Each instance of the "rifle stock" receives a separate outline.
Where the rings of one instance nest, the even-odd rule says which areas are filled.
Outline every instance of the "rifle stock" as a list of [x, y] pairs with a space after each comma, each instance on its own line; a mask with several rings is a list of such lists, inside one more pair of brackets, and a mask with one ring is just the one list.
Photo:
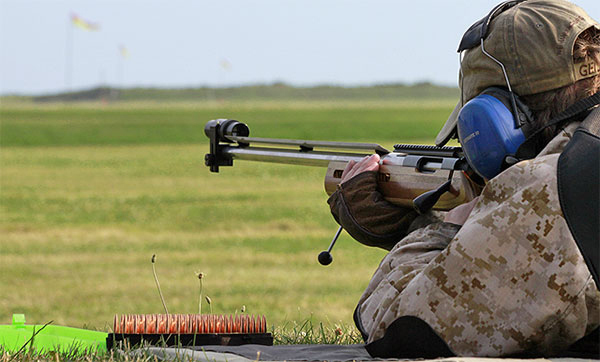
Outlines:
[[[426, 212], [432, 205], [434, 210], [449, 210], [476, 197], [481, 188], [468, 176], [472, 174], [460, 147], [442, 147], [415, 145], [396, 145], [393, 153], [377, 144], [260, 138], [249, 137], [249, 128], [244, 124], [234, 120], [219, 119], [210, 121], [205, 125], [205, 133], [210, 140], [210, 153], [206, 154], [205, 161], [212, 172], [218, 172], [220, 166], [232, 166], [234, 160], [245, 160], [276, 163], [327, 167], [325, 178], [325, 190], [329, 196], [336, 190], [341, 181], [342, 172], [350, 160], [359, 161], [364, 157], [374, 153], [380, 154], [381, 160], [378, 176], [378, 186], [385, 199], [394, 204], [406, 207], [414, 207], [421, 212]], [[438, 192], [438, 200], [419, 200], [418, 197], [438, 188], [449, 180], [452, 180], [448, 192]]]

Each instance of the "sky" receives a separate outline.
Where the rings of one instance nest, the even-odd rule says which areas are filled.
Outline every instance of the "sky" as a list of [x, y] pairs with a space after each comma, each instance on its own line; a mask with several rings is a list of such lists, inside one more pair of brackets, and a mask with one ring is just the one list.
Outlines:
[[[426, 81], [442, 85], [456, 85], [458, 66], [457, 46], [464, 31], [473, 23], [487, 14], [498, 0], [205, 0], [0, 0], [0, 94], [21, 94], [34, 95], [92, 88], [101, 85], [117, 87], [165, 87], [233, 86], [282, 82], [298, 86], [309, 86], [323, 84], [350, 86], [386, 83], [413, 83]], [[600, 21], [600, 0], [573, 0], [595, 18]], [[71, 14], [99, 26], [99, 31], [87, 31], [73, 25]]]

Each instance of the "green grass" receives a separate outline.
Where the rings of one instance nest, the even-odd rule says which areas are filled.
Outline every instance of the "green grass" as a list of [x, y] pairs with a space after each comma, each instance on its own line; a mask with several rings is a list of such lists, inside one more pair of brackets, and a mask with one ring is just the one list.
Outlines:
[[409, 102], [400, 106], [388, 103], [363, 103], [365, 107], [357, 108], [356, 105], [346, 108], [347, 103], [320, 103], [321, 107], [292, 103], [287, 108], [285, 103], [263, 103], [261, 107], [254, 105], [234, 104], [230, 106], [213, 105], [205, 108], [186, 106], [169, 105], [161, 107], [156, 105], [128, 103], [114, 107], [86, 105], [79, 107], [41, 107], [32, 105], [15, 108], [0, 107], [0, 142], [2, 147], [17, 146], [57, 146], [191, 144], [203, 144], [205, 140], [203, 129], [208, 120], [219, 118], [237, 119], [248, 124], [251, 130], [251, 135], [265, 137], [319, 139], [348, 141], [363, 140], [394, 142], [404, 140], [427, 139], [434, 135], [448, 113], [449, 103], [419, 103]]
[[384, 253], [361, 245], [344, 233], [333, 251], [334, 263], [328, 267], [319, 266], [315, 257], [327, 247], [337, 227], [329, 212], [323, 187], [324, 168], [237, 162], [233, 168], [223, 168], [220, 174], [211, 174], [202, 163], [208, 147], [203, 131], [205, 121], [226, 116], [248, 123], [253, 136], [375, 142], [390, 148], [395, 142], [430, 142], [452, 108], [452, 104], [368, 102], [363, 104], [265, 102], [257, 104], [240, 103], [212, 104], [135, 104], [62, 106], [4, 105], [0, 109], [0, 283], [3, 293], [0, 303], [0, 324], [10, 323], [12, 313], [25, 313], [28, 323], [43, 324], [51, 319], [58, 325], [108, 330], [115, 313], [162, 313], [162, 306], [152, 278], [151, 255], [157, 254], [157, 271], [170, 313], [197, 313], [198, 293], [197, 271], [205, 272], [204, 294], [211, 296], [214, 313], [233, 313], [245, 305], [248, 313], [266, 315], [268, 324], [283, 329], [281, 342], [302, 341], [293, 330], [308, 319], [316, 326], [351, 326], [353, 308]]

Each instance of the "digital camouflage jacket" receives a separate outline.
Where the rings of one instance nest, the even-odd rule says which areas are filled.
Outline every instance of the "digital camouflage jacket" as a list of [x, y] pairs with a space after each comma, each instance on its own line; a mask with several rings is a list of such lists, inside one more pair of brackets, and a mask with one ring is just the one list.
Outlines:
[[462, 227], [442, 222], [434, 222], [409, 234], [396, 244], [382, 261], [359, 301], [355, 316], [357, 325], [368, 342], [380, 341], [394, 322], [407, 317], [422, 322], [444, 341], [453, 354], [464, 356], [504, 356], [526, 352], [548, 356], [563, 350], [599, 326], [600, 320], [599, 310], [600, 293], [584, 261], [562, 213], [557, 190], [557, 160], [579, 124], [571, 124], [550, 142], [536, 158], [516, 164], [488, 182], [467, 221]]

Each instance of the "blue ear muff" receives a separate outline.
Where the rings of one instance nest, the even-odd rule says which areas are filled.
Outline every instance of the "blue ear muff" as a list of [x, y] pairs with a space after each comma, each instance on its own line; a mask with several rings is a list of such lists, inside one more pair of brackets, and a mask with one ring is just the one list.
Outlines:
[[505, 157], [509, 155], [514, 155], [519, 146], [524, 142], [526, 138], [509, 108], [501, 100], [485, 92], [474, 98], [463, 106], [458, 116], [457, 128], [460, 143], [470, 165], [478, 174], [486, 179], [491, 179], [501, 172], [503, 168]]

